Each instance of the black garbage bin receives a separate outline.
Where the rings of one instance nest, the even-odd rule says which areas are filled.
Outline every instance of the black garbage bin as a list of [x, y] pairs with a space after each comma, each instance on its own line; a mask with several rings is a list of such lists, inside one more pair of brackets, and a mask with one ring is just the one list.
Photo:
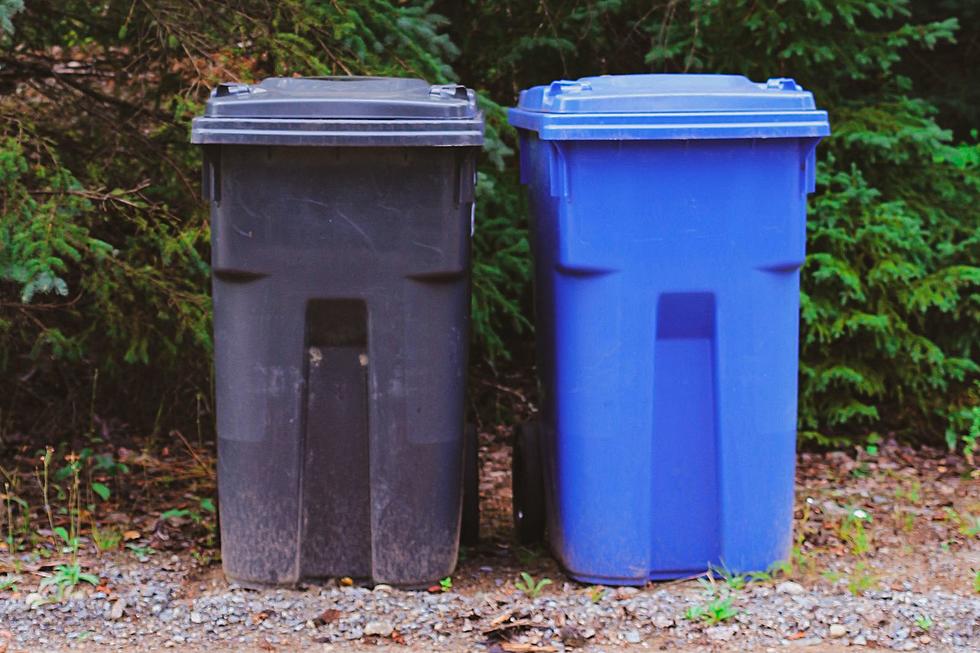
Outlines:
[[457, 85], [432, 86], [420, 79], [339, 77], [333, 78], [269, 78], [257, 85], [223, 84], [214, 91], [203, 116], [193, 120], [192, 142], [204, 145], [204, 194], [211, 207], [218, 470], [222, 556], [226, 576], [247, 584], [291, 584], [303, 579], [347, 576], [406, 586], [424, 585], [451, 573], [456, 562], [460, 519], [470, 287], [469, 277], [476, 157], [483, 140], [483, 120], [472, 91]]

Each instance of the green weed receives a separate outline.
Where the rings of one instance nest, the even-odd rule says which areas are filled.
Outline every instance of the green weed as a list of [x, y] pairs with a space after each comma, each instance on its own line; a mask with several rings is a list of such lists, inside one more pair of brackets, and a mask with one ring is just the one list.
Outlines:
[[878, 580], [876, 576], [870, 572], [868, 565], [864, 561], [860, 561], [855, 564], [853, 573], [848, 578], [848, 589], [852, 595], [858, 596], [869, 590], [874, 588], [877, 584]]
[[841, 573], [835, 570], [826, 570], [820, 575], [832, 585], [836, 585], [840, 581], [842, 577]]
[[894, 493], [896, 499], [900, 500], [904, 500], [916, 505], [918, 505], [921, 501], [921, 482], [915, 480], [905, 487], [904, 485], [896, 489]]
[[130, 543], [126, 545], [126, 549], [132, 552], [135, 557], [142, 562], [144, 562], [149, 559], [149, 557], [155, 554], [156, 550], [149, 546]]
[[868, 464], [863, 462], [851, 469], [851, 475], [856, 478], [865, 478], [870, 476], [870, 468]]
[[782, 560], [774, 563], [765, 571], [754, 571], [749, 573], [747, 577], [749, 581], [761, 583], [771, 583], [780, 577], [785, 577], [790, 575], [793, 570], [793, 566], [791, 562], [787, 560]]
[[862, 556], [870, 551], [870, 537], [864, 525], [871, 522], [871, 516], [864, 510], [859, 508], [852, 510], [842, 518], [838, 531], [839, 538], [848, 545], [853, 555]]
[[99, 529], [97, 525], [93, 522], [91, 528], [91, 534], [92, 540], [98, 551], [103, 552], [117, 550], [122, 541], [123, 537], [122, 533], [117, 529], [110, 528], [104, 529]]
[[708, 574], [713, 575], [717, 575], [725, 584], [728, 588], [734, 591], [739, 591], [745, 588], [746, 584], [747, 576], [743, 574], [734, 573], [723, 566], [719, 568], [709, 565]]
[[684, 619], [691, 621], [699, 621], [711, 625], [716, 625], [734, 617], [738, 614], [738, 610], [733, 606], [732, 587], [727, 582], [719, 589], [713, 574], [710, 569], [706, 576], [697, 580], [705, 592], [706, 599], [704, 603], [691, 606], [685, 611]]
[[917, 628], [923, 632], [927, 632], [934, 626], [934, 622], [929, 616], [924, 614], [919, 614], [915, 619], [915, 624]]
[[98, 585], [99, 580], [97, 576], [83, 572], [78, 560], [81, 511], [80, 472], [82, 463], [78, 455], [70, 454], [66, 457], [67, 465], [62, 469], [67, 469], [70, 479], [67, 490], [67, 503], [68, 527], [56, 526], [53, 531], [63, 544], [62, 551], [70, 554], [69, 562], [55, 567], [54, 574], [43, 579], [40, 584], [41, 589], [53, 586], [57, 589], [56, 597], [60, 600], [66, 592], [83, 582]]
[[53, 575], [42, 579], [40, 583], [41, 589], [53, 585], [57, 590], [57, 596], [59, 599], [63, 597], [65, 592], [84, 582], [94, 585], [98, 585], [100, 579], [95, 575], [83, 572], [80, 565], [77, 561], [72, 563], [59, 565], [56, 567]]
[[970, 514], [962, 515], [954, 509], [946, 506], [945, 511], [946, 520], [952, 523], [953, 525], [960, 534], [970, 538], [980, 536], [980, 515], [976, 516]]
[[17, 591], [17, 583], [21, 582], [22, 578], [18, 575], [8, 573], [0, 577], [0, 592], [7, 591]]
[[736, 616], [739, 611], [733, 606], [733, 600], [731, 596], [726, 595], [712, 598], [703, 604], [691, 606], [687, 609], [684, 615], [685, 619], [691, 621], [700, 621], [710, 625], [715, 625], [728, 620]]
[[547, 578], [543, 578], [537, 581], [528, 572], [521, 572], [520, 577], [515, 583], [515, 587], [529, 598], [533, 599], [538, 597], [542, 592], [545, 586], [552, 584], [551, 580]]

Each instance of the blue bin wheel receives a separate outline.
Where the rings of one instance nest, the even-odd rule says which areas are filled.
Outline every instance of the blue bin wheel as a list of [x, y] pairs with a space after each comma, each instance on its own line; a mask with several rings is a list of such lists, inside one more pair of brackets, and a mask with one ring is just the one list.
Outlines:
[[512, 478], [514, 527], [517, 540], [520, 544], [534, 544], [543, 540], [545, 528], [545, 499], [540, 439], [537, 425], [533, 423], [523, 423], [516, 427], [513, 439]]
[[476, 545], [479, 541], [480, 520], [479, 501], [479, 453], [478, 438], [476, 428], [467, 424], [464, 435], [463, 484], [462, 515], [460, 538], [461, 544], [469, 546]]

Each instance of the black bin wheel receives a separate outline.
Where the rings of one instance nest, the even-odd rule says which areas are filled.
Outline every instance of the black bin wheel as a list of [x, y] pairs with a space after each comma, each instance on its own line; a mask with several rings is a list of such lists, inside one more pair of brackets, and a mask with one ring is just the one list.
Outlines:
[[543, 465], [539, 431], [535, 423], [522, 423], [515, 428], [513, 440], [512, 475], [514, 531], [519, 544], [534, 544], [543, 540], [545, 528], [545, 497], [543, 475]]
[[480, 520], [479, 497], [479, 445], [476, 427], [467, 424], [464, 434], [463, 485], [462, 513], [460, 539], [461, 544], [469, 546], [476, 545], [479, 540]]

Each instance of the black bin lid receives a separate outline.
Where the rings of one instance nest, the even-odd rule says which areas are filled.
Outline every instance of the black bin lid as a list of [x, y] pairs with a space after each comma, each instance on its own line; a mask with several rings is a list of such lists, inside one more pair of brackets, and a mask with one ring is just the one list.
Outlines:
[[372, 146], [425, 145], [434, 146], [482, 145], [483, 140], [483, 117], [477, 106], [474, 92], [461, 85], [431, 85], [422, 79], [381, 77], [345, 77], [293, 78], [273, 77], [254, 85], [231, 83], [219, 85], [212, 93], [203, 116], [193, 120], [191, 141], [202, 144], [261, 144], [323, 146], [339, 145]]

